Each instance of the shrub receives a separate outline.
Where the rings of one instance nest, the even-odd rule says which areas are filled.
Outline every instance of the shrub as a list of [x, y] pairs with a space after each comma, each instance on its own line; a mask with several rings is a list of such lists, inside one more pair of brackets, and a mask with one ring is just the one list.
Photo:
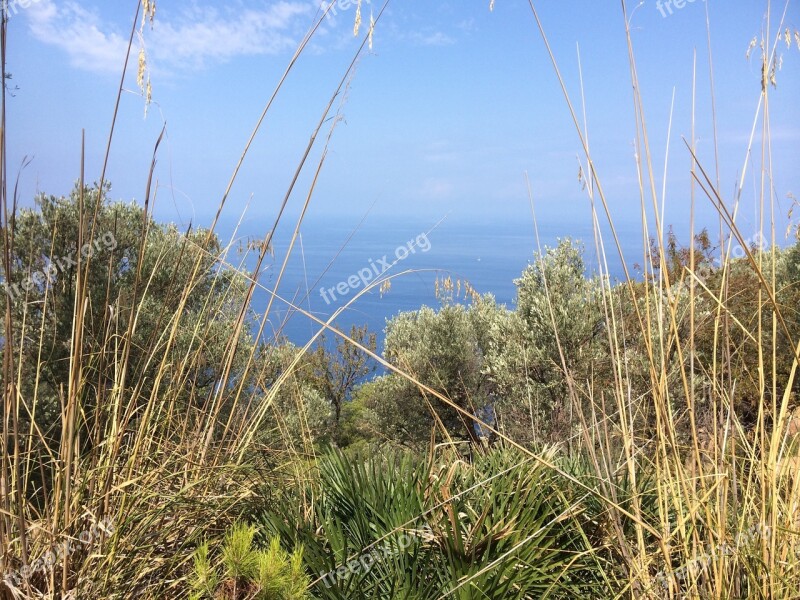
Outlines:
[[309, 579], [303, 569], [303, 552], [301, 547], [290, 554], [283, 550], [277, 537], [270, 540], [267, 550], [253, 549], [253, 541], [256, 529], [252, 526], [236, 523], [225, 536], [217, 566], [213, 563], [208, 543], [201, 545], [195, 553], [193, 574], [189, 581], [192, 588], [191, 600], [237, 600], [246, 598], [253, 600], [302, 600], [309, 597], [307, 590]]

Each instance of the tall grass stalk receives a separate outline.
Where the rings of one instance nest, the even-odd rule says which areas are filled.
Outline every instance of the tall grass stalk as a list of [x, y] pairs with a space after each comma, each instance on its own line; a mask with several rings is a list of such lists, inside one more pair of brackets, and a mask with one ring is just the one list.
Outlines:
[[[4, 322], [2, 447], [0, 453], [2, 512], [0, 516], [0, 571], [8, 576], [0, 586], [1, 597], [83, 598], [180, 597], [186, 593], [194, 549], [208, 536], [219, 536], [236, 520], [258, 484], [254, 475], [252, 436], [265, 424], [270, 397], [263, 403], [263, 373], [254, 372], [255, 357], [273, 302], [262, 317], [256, 339], [241, 341], [260, 270], [274, 234], [321, 131], [373, 32], [368, 31], [322, 112], [271, 228], [265, 235], [254, 269], [246, 276], [244, 258], [239, 266], [230, 264], [228, 250], [213, 245], [215, 229], [248, 152], [293, 68], [326, 18], [327, 10], [320, 13], [298, 46], [247, 141], [203, 242], [187, 236], [179, 240], [178, 265], [190, 265], [190, 277], [169, 281], [168, 290], [178, 300], [175, 314], [162, 314], [146, 348], [131, 347], [154, 284], [153, 272], [160, 268], [172, 268], [166, 253], [154, 257], [154, 271], [143, 269], [153, 235], [148, 222], [155, 201], [154, 168], [163, 131], [155, 145], [143, 211], [143, 233], [137, 255], [133, 297], [125, 305], [110, 297], [102, 326], [103, 339], [89, 339], [84, 319], [90, 300], [88, 286], [89, 263], [78, 256], [69, 358], [69, 378], [61, 390], [60, 416], [51, 432], [39, 429], [41, 371], [29, 387], [21, 384], [23, 352], [13, 340], [39, 340], [41, 356], [47, 309], [47, 295], [41, 312], [25, 311], [20, 330], [15, 330], [11, 303], [27, 301], [7, 296]], [[202, 311], [206, 316], [229, 310], [229, 302], [239, 302], [237, 324], [229, 333], [221, 364], [214, 366], [216, 383], [208, 396], [202, 396], [191, 375], [202, 361], [204, 346], [216, 342], [212, 319], [192, 323], [183, 315], [190, 297], [208, 280]], [[3, 85], [0, 148], [4, 279], [10, 282], [14, 267], [11, 258], [18, 244], [13, 235], [18, 199], [9, 202], [5, 144], [5, 89]], [[94, 231], [102, 201], [87, 206], [81, 157], [78, 248], [101, 232]], [[98, 187], [102, 195], [119, 112], [122, 88], [141, 11], [138, 1]], [[13, 577], [53, 548], [62, 549], [56, 560], [27, 577]], [[0, 45], [3, 75], [8, 24], [4, 6]], [[104, 522], [114, 526], [97, 529], [92, 545], [80, 544], [80, 535]], [[240, 381], [229, 381], [233, 363], [244, 358], [246, 367]], [[182, 356], [175, 355], [179, 340], [190, 340]], [[304, 200], [309, 205], [317, 178]], [[107, 290], [114, 275], [109, 264]], [[35, 390], [32, 396], [23, 395], [22, 388]], [[323, 150], [316, 175], [326, 158]]]
[[[800, 587], [800, 540], [797, 533], [798, 479], [788, 418], [800, 347], [786, 324], [776, 288], [776, 216], [772, 188], [768, 74], [775, 60], [775, 44], [762, 55], [764, 78], [739, 186], [729, 201], [720, 192], [717, 142], [715, 133], [716, 176], [709, 175], [695, 153], [694, 133], [686, 145], [691, 168], [692, 201], [697, 188], [718, 210], [723, 257], [719, 286], [711, 290], [697, 277], [693, 244], [688, 268], [675, 280], [666, 262], [667, 249], [662, 218], [666, 187], [658, 194], [627, 6], [621, 3], [627, 38], [637, 144], [643, 238], [649, 241], [648, 223], [654, 220], [657, 257], [645, 243], [645, 278], [656, 293], [644, 295], [643, 307], [632, 276], [626, 275], [628, 294], [617, 295], [605, 276], [603, 299], [608, 326], [608, 349], [616, 364], [612, 408], [601, 390], [570, 388], [573, 403], [585, 427], [582, 437], [602, 487], [624, 469], [634, 481], [641, 472], [655, 472], [658, 513], [648, 515], [634, 496], [636, 543], [632, 548], [617, 526], [619, 551], [627, 570], [630, 585], [623, 595], [658, 598], [791, 598]], [[595, 221], [596, 250], [606, 266], [600, 225], [593, 207], [599, 198], [621, 257], [625, 262], [603, 188], [589, 148], [587, 125], [581, 126], [533, 1], [529, 5], [553, 64], [584, 152], [587, 189]], [[761, 232], [769, 232], [770, 251], [752, 252], [736, 221], [759, 118], [762, 136], [759, 173]], [[758, 372], [758, 416], [754, 429], [743, 422], [737, 410], [737, 383], [732, 370], [735, 330], [753, 340], [757, 355], [749, 357]], [[617, 324], [625, 303], [633, 304], [648, 359], [650, 376], [649, 392], [641, 398], [628, 397], [633, 387], [625, 368], [625, 341]], [[759, 283], [757, 313], [744, 325], [729, 311], [731, 250], [735, 245], [744, 249], [748, 266]], [[716, 350], [710, 364], [702, 364], [696, 354], [697, 338], [695, 309], [701, 295], [714, 303], [713, 326]], [[783, 334], [790, 340], [792, 368], [788, 381], [776, 373], [777, 339]], [[703, 400], [711, 401], [714, 418], [708, 430], [698, 426], [697, 418]], [[678, 291], [688, 284], [689, 333], [680, 327], [686, 307], [679, 304]], [[708, 398], [701, 398], [694, 383], [698, 372], [708, 374], [711, 385]], [[654, 414], [656, 428], [646, 436], [637, 425], [637, 414]], [[675, 422], [690, 421], [688, 447], [683, 447]], [[739, 544], [741, 533], [755, 528], [763, 534]], [[764, 40], [770, 40], [771, 11], [768, 3]], [[623, 521], [610, 501], [608, 505], [614, 524]], [[770, 336], [763, 331], [764, 315], [771, 315]], [[618, 454], [608, 440], [609, 435], [623, 445]], [[713, 64], [709, 58], [709, 81], [713, 98]], [[783, 30], [787, 3], [776, 30]], [[707, 12], [708, 43], [711, 50], [711, 25]], [[688, 565], [689, 569], [681, 579], [673, 575]], [[687, 400], [685, 410], [678, 410], [681, 395]], [[668, 382], [675, 381], [674, 364], [678, 364], [677, 386]], [[587, 414], [583, 398], [588, 396], [591, 408]], [[716, 110], [712, 107], [712, 119], [716, 133]], [[610, 432], [607, 418], [615, 414]]]
[[[124, 306], [111, 297], [112, 265], [105, 283], [107, 306], [99, 340], [89, 335], [85, 318], [90, 306], [89, 264], [79, 258], [70, 342], [68, 380], [60, 390], [56, 433], [38, 427], [48, 301], [40, 312], [24, 307], [17, 332], [11, 295], [6, 298], [2, 376], [4, 403], [0, 462], [0, 572], [16, 573], [53, 548], [63, 549], [56, 561], [28, 578], [6, 582], [0, 590], [4, 598], [154, 598], [186, 596], [196, 550], [240, 519], [247, 500], [258, 494], [259, 473], [267, 468], [258, 454], [257, 434], [270, 427], [291, 434], [270, 421], [271, 407], [308, 350], [326, 331], [346, 340], [384, 368], [488, 431], [523, 457], [513, 468], [533, 462], [547, 477], [577, 491], [573, 506], [555, 519], [575, 521], [581, 541], [594, 543], [595, 564], [608, 598], [793, 598], [800, 587], [799, 480], [797, 476], [797, 430], [790, 413], [800, 350], [778, 302], [775, 207], [772, 192], [769, 99], [775, 45], [762, 54], [763, 79], [740, 183], [731, 199], [720, 191], [716, 106], [712, 108], [716, 164], [707, 168], [697, 156], [695, 136], [697, 64], [694, 68], [691, 140], [685, 140], [692, 199], [692, 235], [695, 201], [710, 201], [719, 214], [722, 275], [710, 285], [697, 275], [698, 258], [692, 245], [687, 269], [670, 269], [663, 217], [667, 185], [659, 192], [626, 1], [622, 1], [631, 82], [642, 234], [644, 243], [645, 286], [630, 273], [591, 148], [584, 96], [581, 117], [569, 93], [533, 0], [528, 4], [558, 80], [580, 142], [602, 284], [600, 297], [613, 382], [582, 381], [568, 366], [551, 300], [549, 308], [576, 434], [561, 451], [535, 451], [505, 434], [500, 426], [484, 422], [405, 366], [397, 366], [335, 327], [335, 319], [362, 296], [411, 271], [383, 277], [362, 289], [325, 321], [277, 293], [318, 181], [339, 115], [334, 109], [372, 37], [371, 26], [321, 113], [252, 265], [230, 258], [231, 245], [221, 249], [214, 244], [215, 231], [244, 161], [284, 84], [334, 4], [317, 16], [268, 100], [238, 160], [209, 229], [202, 239], [181, 235], [177, 263], [190, 266], [188, 279], [171, 278], [168, 287], [178, 310], [162, 314], [144, 349], [132, 346], [144, 309], [157, 283], [144, 265], [154, 234], [148, 220], [155, 202], [154, 167], [164, 130], [155, 144], [143, 212], [144, 220], [132, 298]], [[317, 331], [270, 386], [258, 355], [276, 301], [315, 324]], [[758, 124], [762, 134], [759, 170], [761, 232], [768, 230], [772, 249], [753, 253], [736, 222]], [[204, 392], [192, 377], [203, 361], [203, 348], [218, 341], [213, 319], [190, 322], [183, 314], [198, 288], [203, 290], [202, 314], [213, 315], [235, 306], [235, 322], [223, 340], [222, 361], [213, 367], [215, 386]], [[312, 168], [313, 177], [273, 287], [259, 283], [259, 274], [303, 172]], [[9, 197], [5, 139], [5, 86], [0, 116], [0, 184], [4, 278], [10, 281], [18, 197]], [[735, 245], [745, 249], [747, 269], [758, 282], [757, 312], [744, 322], [731, 310], [731, 252]], [[736, 354], [754, 348], [759, 398], [755, 422], [745, 422], [737, 408], [740, 383], [733, 374]], [[300, 491], [300, 514], [313, 514], [318, 490], [306, 485], [313, 475], [314, 448], [305, 430], [302, 449], [290, 446], [289, 469]], [[502, 567], [539, 533], [532, 530], [502, 556], [461, 580], [444, 596], [467, 597], [472, 582]], [[100, 204], [85, 196], [83, 164], [80, 172], [78, 246], [93, 238]], [[468, 491], [493, 484], [500, 471], [446, 498], [418, 517], [439, 511], [451, 519], [441, 536], [458, 535], [461, 516], [447, 506]], [[713, 352], [709, 360], [698, 356], [701, 299], [712, 306]], [[628, 346], [635, 337], [643, 347], [647, 393], [632, 395], [637, 386], [628, 363]], [[138, 2], [97, 193], [102, 195], [125, 74], [141, 8]], [[622, 286], [611, 285], [602, 220], [607, 224], [626, 273]], [[39, 344], [36, 382], [22, 382], [22, 361], [31, 359], [13, 344], [22, 338]], [[447, 483], [467, 466], [449, 444], [432, 445], [430, 460], [449, 461]], [[250, 339], [245, 334], [255, 293], [268, 293], [268, 306]], [[788, 381], [777, 373], [780, 336], [789, 338], [793, 353]], [[587, 503], [596, 506], [602, 541], [579, 528]], [[7, 20], [3, 19], [0, 35], [0, 64], [5, 82]], [[153, 258], [156, 267], [170, 267], [175, 257], [164, 251]], [[570, 460], [577, 455], [588, 461], [592, 473], [579, 473]], [[91, 547], [76, 543], [87, 529], [97, 533]], [[371, 543], [368, 549], [412, 524], [413, 518]], [[710, 406], [711, 422], [701, 422], [701, 406]], [[323, 145], [317, 164], [309, 167], [313, 149]], [[706, 5], [707, 40], [711, 50], [711, 18]], [[324, 143], [318, 140], [331, 116], [333, 121]], [[663, 178], [666, 182], [671, 148], [666, 148]], [[769, 2], [764, 40], [771, 40]], [[709, 60], [709, 85], [714, 99], [713, 63]], [[568, 578], [571, 563], [559, 566]], [[440, 419], [442, 437], [452, 442]]]

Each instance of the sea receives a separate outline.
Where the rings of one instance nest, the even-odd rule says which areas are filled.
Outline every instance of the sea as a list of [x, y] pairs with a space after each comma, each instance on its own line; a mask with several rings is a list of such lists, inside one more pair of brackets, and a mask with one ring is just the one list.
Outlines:
[[[349, 332], [352, 326], [365, 326], [377, 336], [378, 350], [382, 350], [387, 321], [402, 312], [417, 310], [423, 306], [439, 308], [441, 303], [436, 294], [437, 285], [448, 279], [463, 291], [467, 285], [480, 294], [492, 294], [498, 303], [513, 309], [516, 298], [516, 280], [533, 260], [537, 249], [556, 246], [561, 238], [569, 237], [583, 243], [587, 276], [597, 273], [599, 264], [592, 224], [569, 218], [552, 225], [539, 224], [538, 239], [532, 221], [454, 217], [433, 218], [377, 217], [337, 217], [305, 218], [292, 246], [295, 222], [289, 222], [275, 230], [270, 251], [261, 267], [256, 291], [252, 301], [250, 319], [255, 328], [267, 313], [267, 323], [260, 341], [284, 339], [300, 347], [313, 340], [330, 318], [336, 315], [332, 325], [341, 331]], [[217, 229], [221, 239], [240, 249], [261, 242], [270, 227], [267, 220], [249, 219], [241, 223], [233, 235], [234, 223], [224, 223]], [[633, 227], [618, 232], [626, 256], [625, 263], [630, 271], [642, 255], [641, 230]], [[610, 236], [606, 235], [607, 270], [612, 279], [623, 279], [623, 263]], [[255, 259], [251, 255], [241, 267], [255, 268]], [[377, 280], [390, 280], [389, 284], [368, 286]]]

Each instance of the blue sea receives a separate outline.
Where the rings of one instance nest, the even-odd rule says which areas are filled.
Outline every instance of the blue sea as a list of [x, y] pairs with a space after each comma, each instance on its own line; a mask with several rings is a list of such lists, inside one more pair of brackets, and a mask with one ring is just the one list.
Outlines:
[[[346, 333], [353, 326], [365, 325], [377, 335], [380, 351], [387, 320], [401, 312], [417, 310], [424, 305], [438, 308], [435, 281], [450, 277], [453, 282], [466, 282], [480, 294], [491, 293], [499, 303], [513, 308], [516, 295], [514, 282], [533, 259], [537, 246], [533, 224], [499, 220], [492, 222], [466, 218], [446, 218], [442, 221], [383, 217], [369, 217], [359, 225], [359, 218], [305, 219], [282, 278], [278, 282], [278, 274], [291, 240], [295, 223], [288, 223], [277, 231], [273, 239], [273, 250], [262, 267], [259, 283], [282, 298], [274, 300], [269, 316], [269, 326], [261, 341], [269, 341], [280, 334], [296, 345], [304, 345], [320, 330], [321, 325], [288, 305], [285, 300], [324, 321], [363, 291], [365, 281], [392, 276], [390, 289], [374, 288], [355, 300], [336, 318], [335, 326]], [[543, 247], [556, 245], [559, 238], [570, 237], [584, 242], [587, 273], [598, 271], [594, 237], [589, 223], [562, 222], [557, 226], [539, 226], [540, 242]], [[621, 234], [628, 267], [641, 260], [641, 233], [632, 229]], [[257, 225], [249, 219], [237, 232], [236, 238], [242, 242], [262, 240], [269, 227], [266, 220]], [[611, 277], [623, 278], [622, 262], [609, 238], [606, 249]], [[259, 288], [252, 302], [253, 320], [262, 318], [272, 294]], [[227, 242], [232, 226], [219, 227], [220, 237]]]

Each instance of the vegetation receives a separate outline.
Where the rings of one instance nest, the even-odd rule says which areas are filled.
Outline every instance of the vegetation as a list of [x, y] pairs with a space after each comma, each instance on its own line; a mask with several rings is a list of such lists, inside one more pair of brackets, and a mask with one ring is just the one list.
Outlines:
[[[331, 599], [354, 598], [405, 598], [436, 599], [448, 593], [457, 598], [475, 598], [485, 594], [492, 598], [573, 597], [602, 589], [589, 567], [593, 559], [587, 541], [581, 536], [564, 483], [552, 471], [514, 451], [492, 450], [467, 463], [457, 458], [443, 463], [443, 454], [423, 463], [413, 454], [392, 451], [349, 456], [337, 451], [320, 459], [318, 474], [309, 481], [307, 493], [317, 497], [310, 514], [303, 512], [289, 496], [259, 518], [263, 531], [280, 535], [286, 545], [303, 545], [306, 565], [317, 581], [311, 591], [316, 597]], [[544, 455], [552, 459], [555, 453], [545, 450]], [[482, 484], [490, 477], [493, 485]]]
[[[331, 319], [304, 348], [263, 335], [268, 314], [253, 314], [250, 305], [274, 231], [243, 255], [233, 256], [210, 228], [184, 231], [152, 221], [149, 192], [143, 206], [112, 202], [108, 182], [86, 185], [84, 172], [68, 197], [41, 195], [34, 210], [18, 210], [2, 168], [2, 270], [6, 293], [0, 379], [4, 395], [0, 463], [0, 592], [3, 598], [409, 598], [794, 598], [800, 586], [800, 381], [800, 241], [753, 240], [738, 228], [728, 201], [696, 160], [693, 192], [700, 188], [718, 208], [721, 236], [695, 231], [685, 245], [659, 222], [658, 198], [641, 189], [643, 230], [657, 224], [638, 274], [614, 283], [605, 269], [587, 274], [583, 246], [568, 239], [535, 254], [517, 282], [517, 302], [510, 309], [450, 278], [438, 281], [439, 305], [397, 315], [387, 324], [385, 349], [379, 356], [374, 333], [358, 327], [344, 334]], [[591, 206], [606, 205], [599, 173], [579, 127]], [[644, 146], [636, 149], [641, 175], [651, 190], [658, 187]], [[647, 139], [643, 111], [636, 111], [639, 134]], [[770, 198], [761, 198], [761, 215], [771, 215]], [[329, 105], [310, 143], [331, 116]], [[762, 70], [770, 73], [770, 53], [765, 49]]]
[[236, 523], [225, 536], [221, 552], [221, 570], [212, 564], [208, 542], [202, 544], [194, 554], [194, 570], [190, 583], [195, 592], [189, 596], [193, 600], [250, 598], [254, 600], [303, 600], [307, 597], [308, 578], [303, 571], [302, 549], [298, 548], [290, 556], [281, 548], [280, 541], [276, 538], [269, 543], [266, 550], [255, 550], [252, 546], [256, 528]]

